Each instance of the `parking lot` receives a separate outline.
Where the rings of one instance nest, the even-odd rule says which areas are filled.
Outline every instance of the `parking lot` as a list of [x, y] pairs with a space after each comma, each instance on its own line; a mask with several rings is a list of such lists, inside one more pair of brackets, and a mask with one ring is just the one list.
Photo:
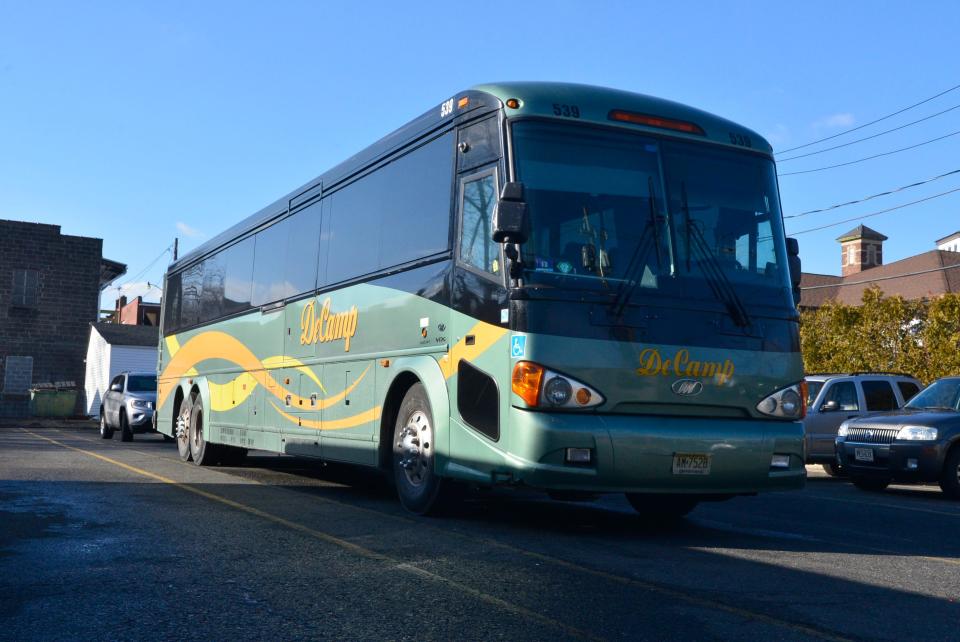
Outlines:
[[960, 615], [960, 504], [943, 499], [937, 487], [893, 486], [885, 493], [866, 493], [813, 469], [806, 490], [702, 505], [676, 527], [644, 523], [621, 496], [610, 496], [593, 503], [556, 502], [526, 491], [469, 492], [449, 516], [422, 519], [405, 514], [385, 482], [357, 470], [300, 459], [253, 453], [242, 468], [201, 468], [179, 461], [175, 445], [149, 434], [129, 443], [103, 441], [88, 424], [24, 425], [0, 427], [0, 638], [7, 639], [355, 639], [566, 639], [958, 639]]

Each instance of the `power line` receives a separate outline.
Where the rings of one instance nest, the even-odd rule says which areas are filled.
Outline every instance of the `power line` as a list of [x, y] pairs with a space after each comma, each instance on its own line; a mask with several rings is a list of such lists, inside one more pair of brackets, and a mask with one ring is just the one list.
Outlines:
[[847, 162], [818, 168], [807, 170], [777, 174], [780, 177], [818, 172], [851, 165], [877, 158], [891, 155], [919, 147], [951, 137], [960, 134], [960, 129], [951, 133], [913, 145], [895, 150], [878, 154]]
[[860, 285], [882, 281], [897, 279], [956, 268], [960, 268], [960, 262], [958, 264], [905, 273], [852, 282], [839, 282], [837, 283], [803, 287], [799, 288], [804, 291], [808, 290], [839, 287], [853, 285]]
[[164, 255], [172, 250], [172, 244], [168, 246], [144, 268], [134, 276], [129, 278], [121, 284], [115, 286], [118, 290], [123, 287], [135, 281], [141, 277], [161, 259]]
[[848, 133], [862, 129], [912, 109], [953, 91], [960, 88], [959, 84], [948, 89], [914, 104], [872, 121], [864, 124], [838, 133], [833, 135], [809, 142], [801, 145], [776, 152], [776, 154], [780, 154], [804, 148], [842, 136]]
[[831, 147], [782, 159], [777, 159], [777, 164], [828, 152], [849, 146], [888, 134], [925, 121], [954, 110], [960, 108], [959, 104], [944, 110], [936, 113], [900, 126], [880, 132], [876, 134]]
[[801, 212], [796, 214], [789, 215], [782, 217], [785, 219], [797, 218], [811, 214], [825, 212], [843, 207], [868, 201], [883, 196], [892, 194], [921, 185], [927, 184], [948, 176], [960, 173], [960, 168], [922, 181], [917, 182], [894, 189], [855, 200], [833, 205], [828, 207]]
[[960, 187], [938, 194], [875, 212], [846, 219], [840, 221], [817, 227], [807, 229], [796, 232], [790, 234], [790, 236], [794, 236], [820, 230], [825, 229], [853, 221], [857, 221], [904, 208], [913, 205], [938, 198], [953, 193], [960, 191]]

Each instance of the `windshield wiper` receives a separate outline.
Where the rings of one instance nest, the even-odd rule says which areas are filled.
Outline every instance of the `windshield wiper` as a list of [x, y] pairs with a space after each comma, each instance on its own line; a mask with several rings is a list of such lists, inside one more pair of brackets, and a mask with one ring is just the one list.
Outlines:
[[648, 221], [643, 230], [624, 272], [624, 279], [611, 303], [612, 316], [619, 317], [636, 288], [642, 275], [636, 274], [643, 263], [642, 258], [646, 256], [649, 251], [649, 244], [654, 243], [658, 270], [662, 267], [662, 259], [659, 241], [659, 227], [657, 221], [657, 214], [654, 202], [654, 185], [652, 177], [648, 177], [649, 200]]
[[693, 223], [691, 219], [686, 191], [685, 182], [681, 182], [681, 204], [685, 219], [685, 233], [687, 245], [687, 260], [688, 272], [690, 268], [692, 249], [696, 250], [699, 255], [697, 264], [716, 298], [724, 304], [735, 324], [741, 327], [746, 327], [750, 325], [750, 318], [739, 296], [727, 277], [701, 231]]

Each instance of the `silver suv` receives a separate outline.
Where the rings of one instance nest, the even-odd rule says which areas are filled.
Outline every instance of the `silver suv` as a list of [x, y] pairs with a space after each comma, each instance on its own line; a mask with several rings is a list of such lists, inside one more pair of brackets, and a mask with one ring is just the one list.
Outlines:
[[156, 402], [157, 378], [154, 372], [125, 372], [115, 377], [104, 395], [100, 411], [100, 434], [103, 439], [111, 439], [115, 429], [121, 429], [121, 441], [132, 441], [134, 432], [145, 432], [153, 430], [152, 420]]
[[844, 421], [876, 412], [899, 409], [921, 389], [921, 383], [913, 376], [896, 373], [878, 373], [855, 372], [844, 374], [810, 374], [805, 377], [808, 386], [807, 415], [803, 421], [805, 431], [807, 463], [821, 463], [828, 474], [835, 475], [839, 473], [835, 460], [835, 440], [839, 426]]

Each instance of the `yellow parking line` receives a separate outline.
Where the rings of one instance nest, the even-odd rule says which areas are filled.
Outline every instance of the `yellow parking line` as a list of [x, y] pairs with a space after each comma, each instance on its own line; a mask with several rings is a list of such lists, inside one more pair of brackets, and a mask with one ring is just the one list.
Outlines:
[[[387, 517], [425, 529], [469, 540], [474, 543], [481, 543], [570, 570], [620, 584], [634, 587], [681, 601], [692, 605], [728, 613], [748, 620], [761, 622], [780, 628], [786, 629], [812, 637], [833, 642], [851, 642], [850, 638], [810, 626], [792, 622], [757, 612], [690, 594], [679, 590], [644, 581], [599, 570], [545, 554], [521, 548], [489, 538], [462, 534], [456, 531], [427, 525], [420, 521], [326, 498], [313, 496], [317, 501], [381, 517]], [[190, 491], [206, 495], [205, 493], [171, 480], [168, 482]], [[229, 502], [232, 500], [211, 496], [218, 501]], [[103, 458], [95, 453], [75, 449], [90, 455]], [[270, 486], [257, 480], [249, 480], [256, 484]], [[577, 634], [583, 637], [594, 637], [584, 632]], [[153, 474], [143, 471], [148, 477]], [[124, 463], [114, 462], [125, 467]]]
[[61, 447], [89, 456], [136, 474], [186, 491], [310, 536], [314, 538], [339, 547], [364, 558], [388, 564], [395, 570], [409, 573], [452, 588], [486, 603], [500, 608], [514, 614], [560, 630], [567, 634], [586, 639], [597, 640], [604, 639], [589, 632], [566, 624], [445, 577], [329, 534], [266, 512], [256, 508], [221, 496], [124, 463], [100, 454], [65, 444], [22, 428], [26, 433]]

